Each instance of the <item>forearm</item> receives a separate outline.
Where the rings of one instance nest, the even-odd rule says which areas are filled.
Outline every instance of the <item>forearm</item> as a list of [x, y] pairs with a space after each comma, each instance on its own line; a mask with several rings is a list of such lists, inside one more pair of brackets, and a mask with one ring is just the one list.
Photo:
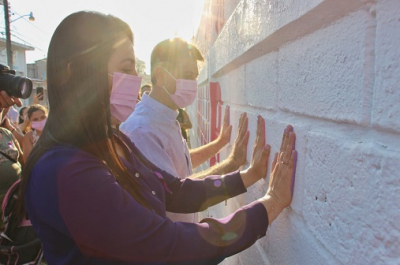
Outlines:
[[280, 204], [272, 197], [268, 195], [266, 195], [266, 196], [258, 200], [260, 202], [263, 204], [268, 214], [268, 220], [269, 224], [273, 224], [272, 223], [279, 215], [283, 210], [285, 208]]
[[14, 137], [15, 137], [20, 144], [21, 145], [23, 145], [24, 135], [19, 132], [19, 130], [15, 129], [13, 132]]
[[194, 168], [195, 168], [202, 164], [219, 152], [224, 146], [223, 143], [222, 145], [218, 139], [213, 141], [206, 145], [193, 149], [189, 150], [192, 164], [193, 169]]
[[7, 129], [11, 131], [13, 135], [20, 144], [22, 145], [24, 139], [24, 135], [19, 132], [19, 130], [9, 123], [7, 123], [7, 126], [5, 126]]
[[27, 128], [29, 124], [29, 123], [24, 122], [20, 124], [18, 125], [20, 126], [18, 126], [21, 132], [24, 132]]
[[[246, 192], [246, 189], [243, 183], [240, 172], [236, 171], [223, 176], [215, 175], [209, 176], [204, 179], [193, 179], [187, 178], [183, 180], [176, 180], [168, 184], [168, 186], [172, 192], [170, 195], [170, 193], [166, 194], [167, 205], [167, 211], [178, 213], [190, 213], [202, 211], [218, 203]], [[169, 176], [164, 176], [168, 181]]]
[[229, 173], [234, 171], [238, 169], [237, 163], [235, 163], [235, 160], [229, 158], [203, 171], [193, 174], [189, 177], [193, 179], [202, 179], [208, 176], [213, 175], [221, 175]]

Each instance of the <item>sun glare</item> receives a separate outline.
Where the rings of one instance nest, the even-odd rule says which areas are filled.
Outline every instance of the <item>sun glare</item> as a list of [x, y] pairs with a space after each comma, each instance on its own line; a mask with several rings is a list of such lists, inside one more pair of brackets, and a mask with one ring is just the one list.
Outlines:
[[149, 72], [150, 56], [153, 47], [159, 42], [166, 39], [177, 37], [190, 41], [197, 31], [197, 27], [200, 21], [204, 5], [205, 0], [172, 0], [168, 1], [162, 0], [119, 0], [109, 1], [87, 0], [83, 1], [79, 0], [62, 1], [60, 0], [43, 0], [39, 1], [21, 0], [11, 0], [13, 9], [20, 14], [34, 12], [36, 20], [30, 24], [22, 19], [17, 21], [13, 24], [14, 30], [26, 37], [26, 41], [35, 47], [35, 51], [27, 51], [27, 63], [44, 58], [47, 53], [47, 49], [52, 35], [56, 27], [61, 21], [64, 18], [71, 13], [83, 10], [92, 10], [114, 15], [126, 21], [131, 27], [134, 34], [135, 53], [138, 58], [146, 63], [146, 72]]

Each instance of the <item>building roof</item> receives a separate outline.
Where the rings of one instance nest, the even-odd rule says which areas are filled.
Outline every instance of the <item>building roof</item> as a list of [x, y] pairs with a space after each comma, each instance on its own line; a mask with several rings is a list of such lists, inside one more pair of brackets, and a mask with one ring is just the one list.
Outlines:
[[[17, 47], [21, 48], [25, 50], [34, 50], [34, 47], [30, 46], [20, 43], [12, 41], [12, 45], [13, 47]], [[2, 38], [0, 38], [0, 45], [2, 44], [6, 45], [6, 39]]]

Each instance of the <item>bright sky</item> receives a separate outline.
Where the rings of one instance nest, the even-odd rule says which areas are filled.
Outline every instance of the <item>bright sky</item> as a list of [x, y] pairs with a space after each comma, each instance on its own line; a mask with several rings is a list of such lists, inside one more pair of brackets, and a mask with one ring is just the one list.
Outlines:
[[[146, 62], [146, 72], [149, 72], [150, 56], [153, 47], [162, 40], [176, 36], [189, 40], [196, 31], [203, 10], [204, 0], [90, 0], [9, 0], [9, 4], [14, 15], [11, 16], [11, 21], [21, 16], [32, 12], [35, 19], [34, 23], [28, 20], [28, 16], [19, 19], [11, 23], [11, 39], [15, 41], [35, 47], [35, 51], [29, 51], [26, 53], [27, 57], [27, 63], [31, 63], [35, 61], [46, 57], [48, 46], [52, 35], [55, 29], [61, 21], [68, 15], [74, 12], [84, 10], [93, 10], [114, 15], [126, 21], [131, 27], [133, 31], [135, 39], [135, 53], [138, 58]], [[0, 22], [1, 32], [4, 33], [4, 19], [3, 6], [0, 6]]]

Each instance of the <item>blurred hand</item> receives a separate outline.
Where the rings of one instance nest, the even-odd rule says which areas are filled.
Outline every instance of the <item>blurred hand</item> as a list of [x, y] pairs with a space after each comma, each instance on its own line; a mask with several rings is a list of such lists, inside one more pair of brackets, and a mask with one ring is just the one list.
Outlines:
[[267, 195], [275, 200], [277, 204], [283, 208], [288, 207], [290, 204], [292, 199], [294, 184], [294, 177], [296, 165], [297, 155], [295, 148], [295, 141], [296, 137], [293, 131], [293, 127], [289, 125], [284, 132], [280, 150], [281, 151], [276, 153], [272, 164], [272, 168]]
[[270, 145], [266, 144], [265, 137], [265, 120], [259, 115], [257, 119], [257, 129], [252, 158], [250, 166], [247, 172], [241, 173], [243, 182], [246, 188], [250, 186], [262, 178], [266, 177], [268, 170], [268, 162], [270, 151]]
[[14, 130], [14, 127], [11, 123], [8, 117], [5, 117], [3, 124], [2, 122], [2, 127], [3, 127], [11, 131], [13, 128]]
[[228, 161], [233, 164], [234, 169], [232, 170], [237, 170], [240, 166], [245, 165], [247, 162], [247, 149], [249, 137], [248, 126], [248, 120], [247, 115], [246, 113], [242, 113], [239, 120], [238, 133], [230, 155], [229, 154]]
[[227, 144], [229, 143], [231, 135], [232, 127], [229, 123], [229, 111], [230, 107], [228, 106], [226, 106], [224, 116], [223, 125], [221, 129], [220, 133], [217, 139], [218, 142], [221, 146], [221, 148]]
[[19, 107], [23, 106], [22, 105], [22, 103], [20, 99], [18, 98], [8, 96], [8, 95], [5, 91], [1, 91], [0, 94], [0, 109], [11, 107], [11, 106], [16, 105]]
[[40, 100], [42, 100], [43, 96], [43, 94], [41, 93], [37, 93], [39, 94], [34, 94], [33, 96], [33, 100], [34, 104], [40, 104]]
[[23, 124], [25, 125], [29, 125], [30, 124], [30, 120], [27, 114], [26, 116], [25, 114]]

